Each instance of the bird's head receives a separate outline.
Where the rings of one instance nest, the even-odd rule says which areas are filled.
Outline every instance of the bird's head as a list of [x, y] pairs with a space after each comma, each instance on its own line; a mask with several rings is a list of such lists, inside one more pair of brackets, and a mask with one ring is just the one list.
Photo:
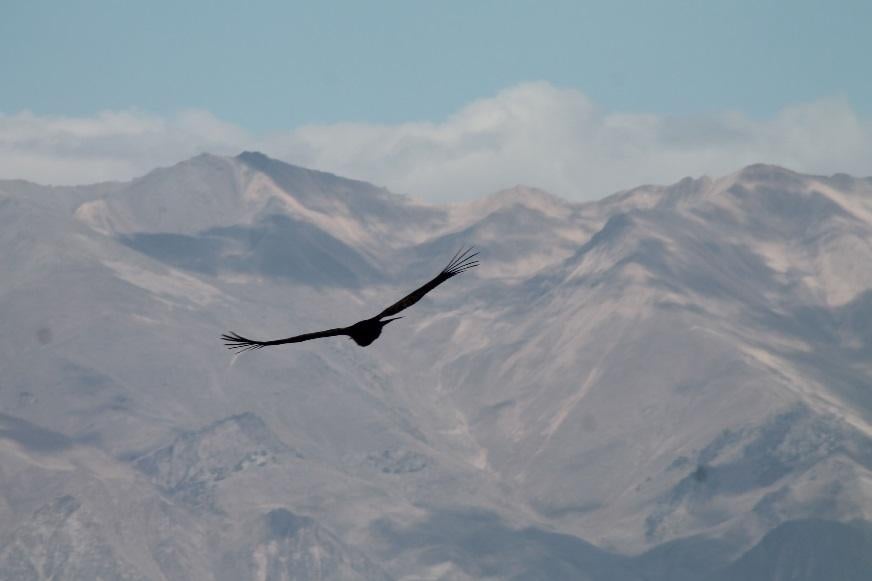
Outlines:
[[386, 325], [390, 322], [399, 319], [403, 318], [402, 316], [398, 316], [396, 317], [380, 320], [379, 323], [380, 323], [382, 327]]

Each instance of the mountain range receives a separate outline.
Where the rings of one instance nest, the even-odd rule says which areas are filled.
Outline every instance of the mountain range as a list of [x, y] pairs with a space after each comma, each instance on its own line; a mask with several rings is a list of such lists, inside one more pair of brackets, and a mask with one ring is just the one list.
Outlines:
[[[867, 579], [872, 566], [872, 178], [803, 175], [776, 166], [754, 165], [722, 178], [686, 178], [670, 186], [643, 186], [588, 203], [574, 203], [523, 185], [467, 203], [434, 205], [375, 186], [246, 152], [236, 157], [199, 156], [128, 182], [54, 188], [16, 180], [0, 181], [0, 550], [0, 579], [238, 580], [243, 579], [553, 579], [630, 581]], [[429, 279], [465, 244], [480, 249], [481, 266], [433, 290], [364, 350], [343, 336], [233, 356], [218, 339], [227, 330], [264, 340], [350, 324], [377, 313]]]

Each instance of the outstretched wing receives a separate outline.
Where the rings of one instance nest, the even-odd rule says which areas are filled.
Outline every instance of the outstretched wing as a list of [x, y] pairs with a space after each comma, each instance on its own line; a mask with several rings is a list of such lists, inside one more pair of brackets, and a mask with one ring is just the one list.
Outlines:
[[336, 336], [346, 334], [347, 329], [343, 328], [336, 328], [318, 332], [309, 333], [283, 339], [268, 341], [259, 341], [248, 339], [233, 332], [220, 336], [229, 349], [237, 349], [241, 352], [249, 350], [254, 350], [269, 346], [300, 342], [325, 337]]
[[471, 247], [466, 250], [456, 254], [445, 268], [434, 278], [399, 301], [387, 308], [374, 318], [380, 319], [394, 315], [402, 311], [416, 303], [429, 292], [447, 280], [478, 265], [478, 261], [472, 260], [479, 252], [471, 253], [474, 248]]

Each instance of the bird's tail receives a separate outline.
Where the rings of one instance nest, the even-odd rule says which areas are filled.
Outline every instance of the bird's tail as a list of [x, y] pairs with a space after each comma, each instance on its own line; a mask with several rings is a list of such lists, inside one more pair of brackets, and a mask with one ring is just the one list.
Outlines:
[[478, 266], [479, 262], [473, 259], [480, 253], [476, 252], [471, 252], [475, 249], [471, 246], [465, 250], [462, 249], [458, 251], [449, 263], [443, 270], [443, 274], [454, 276]]
[[262, 348], [267, 345], [263, 342], [252, 340], [241, 336], [234, 332], [231, 332], [223, 335], [221, 337], [228, 349], [235, 350], [239, 353], [249, 350], [254, 350]]

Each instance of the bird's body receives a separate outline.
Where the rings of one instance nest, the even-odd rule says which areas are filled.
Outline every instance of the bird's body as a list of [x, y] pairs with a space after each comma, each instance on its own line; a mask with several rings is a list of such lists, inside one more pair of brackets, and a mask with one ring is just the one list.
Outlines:
[[359, 322], [347, 328], [347, 333], [356, 344], [360, 346], [367, 346], [371, 344], [381, 335], [383, 327], [389, 322], [396, 319], [390, 319], [382, 321], [376, 318], [371, 318]]
[[357, 345], [365, 347], [373, 343], [381, 334], [385, 324], [402, 317], [393, 316], [411, 306], [436, 287], [451, 278], [478, 265], [477, 261], [472, 260], [478, 253], [471, 253], [472, 247], [465, 251], [457, 253], [443, 270], [430, 281], [374, 317], [360, 321], [350, 326], [337, 328], [270, 341], [259, 341], [248, 339], [232, 332], [221, 336], [228, 348], [242, 351], [258, 349], [269, 346], [300, 342], [319, 338], [344, 335], [350, 337]]

